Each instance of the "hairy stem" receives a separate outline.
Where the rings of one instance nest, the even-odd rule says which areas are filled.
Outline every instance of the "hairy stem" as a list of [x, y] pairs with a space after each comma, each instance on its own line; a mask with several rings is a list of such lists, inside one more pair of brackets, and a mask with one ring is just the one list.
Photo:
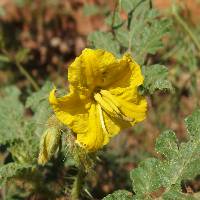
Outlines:
[[15, 64], [22, 75], [24, 75], [26, 78], [31, 84], [36, 91], [38, 91], [40, 88], [38, 84], [36, 82], [21, 64], [21, 63], [16, 60], [15, 57], [12, 56], [7, 50], [3, 48], [3, 49], [0, 50], [8, 57], [11, 62], [15, 63]]
[[80, 195], [82, 190], [83, 182], [84, 184], [84, 179], [85, 175], [82, 169], [79, 169], [77, 176], [76, 176], [72, 187], [71, 194], [71, 200], [78, 200], [80, 199]]
[[22, 74], [28, 79], [26, 80], [30, 80], [29, 81], [35, 90], [38, 91], [39, 90], [39, 86], [38, 85], [35, 81], [31, 76], [20, 63], [16, 62], [16, 65], [19, 70], [21, 73]]

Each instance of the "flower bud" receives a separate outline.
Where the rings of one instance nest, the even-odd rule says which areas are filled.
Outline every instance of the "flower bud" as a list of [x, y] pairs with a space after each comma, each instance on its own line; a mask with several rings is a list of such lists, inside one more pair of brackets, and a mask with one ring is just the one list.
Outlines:
[[47, 163], [56, 152], [60, 144], [61, 140], [61, 133], [57, 127], [49, 127], [44, 133], [41, 138], [40, 143], [40, 150], [38, 160], [38, 164], [39, 164], [43, 165]]

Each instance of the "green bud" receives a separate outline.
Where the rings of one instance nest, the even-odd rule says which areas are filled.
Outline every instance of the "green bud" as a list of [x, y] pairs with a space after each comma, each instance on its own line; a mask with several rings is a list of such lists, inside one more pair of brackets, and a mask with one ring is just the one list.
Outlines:
[[40, 150], [38, 160], [38, 164], [44, 165], [45, 164], [49, 161], [56, 152], [58, 150], [61, 140], [61, 133], [58, 127], [49, 127], [44, 133], [41, 138], [40, 143]]

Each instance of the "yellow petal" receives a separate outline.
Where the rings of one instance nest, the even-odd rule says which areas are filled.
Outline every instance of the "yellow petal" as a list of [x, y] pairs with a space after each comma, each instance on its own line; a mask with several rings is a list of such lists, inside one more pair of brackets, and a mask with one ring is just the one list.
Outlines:
[[[89, 49], [85, 49], [80, 56], [76, 58], [74, 62], [69, 66], [68, 79], [70, 83], [74, 87], [79, 90], [84, 90], [91, 91], [97, 87], [101, 88], [102, 87], [111, 87], [111, 88], [120, 86], [121, 87], [128, 87], [130, 84], [130, 78], [133, 73], [137, 76], [137, 70], [139, 67], [131, 58], [129, 55], [125, 55], [122, 59], [118, 59], [111, 53], [100, 49], [96, 50]], [[141, 85], [141, 75], [140, 77], [135, 77], [134, 80], [138, 86], [138, 79]]]
[[111, 138], [118, 134], [124, 129], [132, 126], [131, 122], [125, 121], [121, 119], [114, 118], [105, 112], [103, 112], [104, 119], [105, 123], [105, 126], [109, 134], [108, 133], [109, 138]]
[[123, 94], [119, 92], [116, 96], [116, 92], [115, 95], [113, 95], [111, 90], [110, 93], [112, 94], [112, 98], [118, 103], [118, 107], [123, 114], [128, 117], [133, 119], [134, 120], [130, 123], [133, 125], [138, 122], [139, 122], [143, 121], [146, 117], [147, 105], [147, 101], [145, 97], [139, 95], [137, 91], [135, 89], [135, 91], [130, 88], [129, 90], [123, 90]]
[[84, 133], [87, 131], [88, 117], [89, 116], [88, 111], [89, 107], [89, 102], [86, 101], [81, 99], [80, 98], [76, 93], [71, 93], [62, 97], [58, 98], [57, 98], [55, 94], [56, 90], [54, 89], [50, 92], [49, 101], [52, 106], [56, 116], [62, 123], [66, 125], [70, 128], [76, 133]]
[[99, 110], [96, 104], [92, 104], [90, 109], [89, 112], [89, 117], [87, 129], [88, 129], [86, 133], [84, 134], [77, 134], [77, 140], [79, 144], [80, 144], [89, 151], [95, 151], [98, 149], [103, 147], [103, 145], [108, 143], [109, 139], [108, 135], [104, 132], [102, 127]]
[[[123, 89], [130, 88], [130, 87], [134, 89], [143, 84], [144, 78], [141, 72], [140, 66], [135, 62], [129, 54], [125, 54], [121, 60], [119, 61], [126, 63], [126, 68], [125, 68], [121, 71], [121, 75], [119, 75], [112, 78], [116, 79], [106, 89], [116, 91], [117, 95], [119, 93], [123, 93]], [[121, 78], [118, 78], [119, 77]]]

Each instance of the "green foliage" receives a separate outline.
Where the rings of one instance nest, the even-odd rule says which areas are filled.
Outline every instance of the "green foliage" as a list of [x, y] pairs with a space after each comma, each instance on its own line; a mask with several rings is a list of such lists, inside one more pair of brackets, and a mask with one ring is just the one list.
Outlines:
[[36, 127], [35, 133], [40, 136], [43, 132], [45, 127], [44, 125], [49, 117], [52, 111], [49, 105], [48, 100], [48, 95], [51, 89], [52, 89], [52, 85], [50, 82], [46, 82], [43, 87], [39, 91], [34, 93], [27, 98], [26, 105], [27, 108], [31, 108], [34, 113], [34, 115], [32, 118], [32, 124], [33, 122], [36, 126], [35, 129]]
[[165, 19], [159, 19], [159, 13], [153, 9], [149, 9], [149, 0], [139, 1], [129, 0], [131, 1], [121, 0], [121, 6], [126, 12], [128, 16], [128, 20], [121, 19], [119, 11], [117, 10], [110, 16], [108, 17], [107, 21], [112, 30], [112, 33], [100, 32], [95, 32], [89, 35], [88, 39], [92, 44], [94, 48], [102, 48], [112, 52], [117, 55], [119, 55], [119, 49], [121, 50], [120, 53], [122, 54], [127, 51], [131, 52], [134, 58], [141, 64], [143, 64], [148, 54], [154, 54], [163, 46], [162, 39], [164, 35], [168, 32], [170, 25], [169, 20]]
[[1, 183], [5, 183], [8, 178], [15, 176], [24, 169], [35, 166], [37, 161], [39, 146], [40, 137], [45, 127], [46, 122], [50, 114], [50, 112], [47, 95], [50, 90], [50, 83], [47, 82], [41, 90], [32, 94], [27, 100], [26, 107], [31, 108], [33, 112], [33, 116], [26, 116], [26, 111], [24, 106], [19, 99], [21, 92], [15, 87], [9, 87], [2, 91], [3, 98], [0, 101], [0, 110], [1, 108], [0, 117], [0, 145], [4, 145], [12, 156], [13, 162], [3, 165], [0, 169], [1, 179]]
[[153, 65], [151, 66], [143, 66], [142, 70], [144, 77], [144, 83], [141, 88], [141, 91], [144, 93], [148, 94], [152, 94], [157, 90], [168, 90], [173, 91], [173, 88], [171, 83], [168, 79], [167, 81], [168, 75], [168, 70], [165, 66], [159, 65]]
[[4, 97], [0, 100], [0, 111], [1, 109], [0, 116], [0, 144], [5, 144], [8, 142], [12, 142], [17, 139], [19, 139], [24, 130], [23, 126], [22, 125], [24, 118], [23, 119], [24, 111], [24, 107], [22, 103], [19, 100], [20, 91], [15, 87], [9, 87], [4, 89], [3, 94]]
[[[148, 199], [148, 200], [155, 199], [161, 199], [168, 200], [172, 199], [176, 200], [197, 199], [198, 195], [194, 195], [182, 192], [181, 185], [182, 181], [191, 180], [200, 173], [200, 119], [200, 110], [196, 110], [191, 116], [187, 117], [185, 121], [189, 137], [188, 141], [183, 143], [179, 144], [175, 134], [173, 131], [166, 131], [157, 139], [156, 146], [156, 150], [164, 159], [150, 158], [140, 163], [140, 164], [136, 169], [132, 170], [130, 174], [133, 186], [133, 190], [135, 194], [133, 199], [141, 200]], [[114, 199], [121, 199], [119, 194]]]
[[163, 46], [162, 39], [164, 35], [168, 32], [170, 25], [169, 19], [159, 19], [159, 12], [153, 9], [149, 9], [149, 1], [122, 1], [122, 6], [128, 13], [129, 20], [125, 25], [120, 28], [116, 30], [116, 36], [119, 42], [121, 40], [121, 45], [127, 49], [132, 52], [134, 58], [141, 64], [143, 64], [146, 58], [147, 54], [154, 54]]
[[18, 175], [23, 172], [23, 170], [33, 167], [31, 165], [25, 164], [21, 164], [14, 162], [12, 162], [8, 164], [1, 167], [0, 170], [0, 186], [1, 186], [6, 183], [6, 181], [15, 176]]
[[120, 47], [117, 41], [113, 39], [113, 37], [111, 33], [109, 33], [97, 31], [93, 33], [88, 36], [88, 41], [95, 46], [95, 48], [103, 49], [107, 49], [106, 50], [111, 52], [118, 56], [120, 53]]
[[119, 190], [115, 192], [114, 193], [109, 195], [102, 199], [105, 200], [114, 200], [118, 199], [123, 200], [132, 200], [132, 194], [129, 192], [125, 190]]
[[[88, 41], [92, 48], [99, 48], [107, 50], [120, 57], [127, 51], [141, 66], [144, 77], [144, 82], [139, 91], [145, 95], [152, 95], [150, 101], [154, 108], [149, 112], [149, 118], [155, 118], [154, 125], [158, 125], [162, 119], [158, 116], [168, 115], [160, 109], [159, 95], [153, 98], [153, 94], [158, 90], [172, 92], [175, 86], [176, 92], [172, 95], [177, 99], [177, 103], [172, 102], [171, 107], [180, 105], [180, 99], [183, 93], [185, 99], [192, 91], [195, 97], [199, 102], [198, 81], [199, 47], [198, 43], [200, 30], [184, 18], [180, 24], [180, 15], [177, 21], [177, 13], [172, 13], [173, 17], [169, 15], [167, 20], [156, 10], [151, 6], [151, 0], [121, 0], [113, 1], [117, 5], [112, 13], [107, 6], [96, 4], [84, 4], [83, 12], [87, 15], [104, 15], [108, 30], [92, 32], [88, 37]], [[40, 90], [31, 94], [24, 103], [26, 92], [21, 93], [17, 87], [6, 87], [0, 90], [0, 145], [1, 149], [0, 182], [3, 199], [58, 199], [67, 198], [73, 180], [76, 186], [77, 169], [81, 168], [84, 172], [93, 174], [93, 168], [99, 157], [94, 153], [89, 154], [75, 142], [76, 137], [66, 128], [61, 125], [58, 127], [59, 135], [54, 144], [50, 149], [50, 155], [45, 166], [39, 166], [37, 162], [40, 139], [45, 130], [49, 131], [47, 122], [52, 112], [47, 99], [53, 85], [47, 81]], [[112, 181], [105, 186], [111, 187], [123, 188], [120, 184], [125, 185], [124, 188], [132, 187], [132, 192], [121, 190], [107, 196], [103, 200], [153, 200], [173, 200], [200, 199], [200, 193], [186, 193], [184, 186], [189, 181], [193, 180], [200, 172], [200, 110], [198, 110], [185, 120], [188, 133], [188, 141], [180, 143], [173, 131], [166, 131], [157, 138], [156, 146], [157, 158], [147, 158], [151, 152], [146, 152], [146, 146], [144, 150], [140, 141], [130, 141], [138, 146], [137, 150], [123, 149], [126, 143], [120, 148], [108, 149], [109, 153], [103, 152], [101, 163], [105, 163], [104, 167], [97, 167], [97, 171], [106, 175], [101, 177]], [[2, 33], [10, 32], [1, 26], [0, 41], [0, 64], [1, 72], [10, 72], [13, 67], [17, 67], [21, 74], [30, 81], [26, 74], [30, 72], [24, 70], [32, 70], [33, 63], [29, 63], [30, 53], [35, 58], [42, 61], [38, 62], [38, 67], [51, 66], [51, 64], [43, 62], [43, 52], [48, 41], [36, 41], [47, 34], [51, 42], [50, 36], [57, 37], [64, 35], [59, 28], [60, 18], [68, 10], [60, 9], [59, 1], [50, 0], [38, 6], [31, 0], [12, 0], [17, 7], [16, 12], [20, 11], [30, 5], [30, 11], [38, 12], [37, 18], [29, 16], [30, 20], [18, 19], [20, 27], [26, 27], [26, 34], [30, 40], [35, 43], [38, 49], [29, 50], [24, 48], [22, 42], [25, 42], [24, 31], [18, 35], [15, 45], [6, 33], [4, 38]], [[71, 53], [59, 63], [68, 62], [74, 52], [73, 47], [77, 48], [79, 44], [73, 44], [72, 38], [80, 37], [80, 34], [69, 34], [69, 49]], [[125, 182], [128, 163], [139, 166], [130, 172], [131, 181]], [[94, 191], [101, 195], [103, 191], [99, 189], [104, 180], [100, 180], [92, 193], [96, 199]], [[60, 47], [46, 53], [56, 58], [61, 52]], [[1, 23], [12, 29], [13, 23], [18, 33], [18, 25], [11, 20]], [[87, 184], [95, 185], [96, 180], [84, 174]], [[52, 15], [59, 13], [49, 24], [47, 15]], [[0, 16], [6, 15], [4, 8], [0, 8]], [[76, 9], [72, 6], [73, 13], [70, 12], [69, 23]], [[56, 24], [55, 34], [49, 29]], [[168, 69], [170, 69], [170, 79], [173, 83], [173, 87], [168, 78]], [[83, 189], [80, 198], [89, 192]], [[144, 132], [146, 128], [142, 123], [140, 132]], [[188, 77], [179, 85], [178, 80], [183, 81], [185, 73]], [[163, 101], [163, 111], [167, 106], [167, 101]], [[163, 50], [163, 38], [167, 41]], [[115, 177], [117, 169], [120, 176]], [[26, 64], [27, 68], [23, 68], [22, 63]], [[150, 115], [155, 108], [155, 115]], [[181, 115], [186, 112], [182, 108]], [[156, 63], [166, 64], [167, 67]], [[54, 6], [57, 10], [50, 10]], [[16, 75], [14, 69], [11, 74]], [[17, 81], [19, 76], [14, 76]], [[79, 185], [76, 189], [80, 190]]]

